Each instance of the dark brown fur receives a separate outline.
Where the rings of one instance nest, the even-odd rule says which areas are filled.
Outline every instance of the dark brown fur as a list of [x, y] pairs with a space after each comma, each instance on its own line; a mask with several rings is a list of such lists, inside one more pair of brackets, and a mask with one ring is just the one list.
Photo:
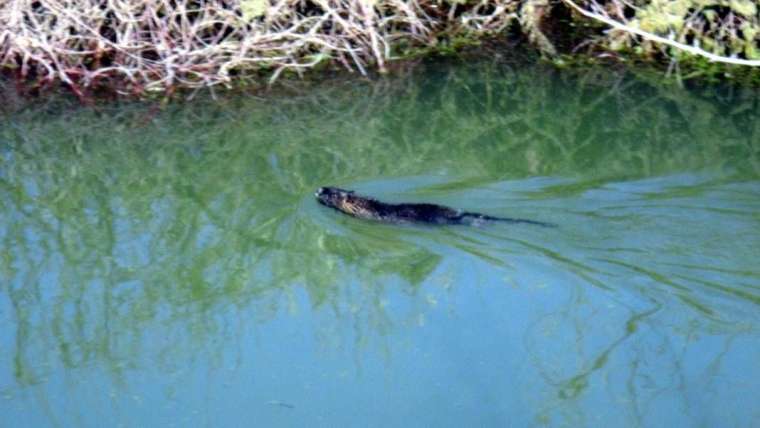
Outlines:
[[543, 226], [553, 226], [546, 223], [531, 220], [494, 217], [478, 213], [467, 212], [440, 205], [424, 203], [411, 203], [389, 204], [371, 198], [360, 196], [352, 191], [331, 187], [321, 187], [316, 191], [315, 195], [319, 203], [354, 217], [370, 220], [392, 223], [458, 224], [466, 224], [475, 225], [490, 221], [498, 221], [514, 223], [525, 223]]

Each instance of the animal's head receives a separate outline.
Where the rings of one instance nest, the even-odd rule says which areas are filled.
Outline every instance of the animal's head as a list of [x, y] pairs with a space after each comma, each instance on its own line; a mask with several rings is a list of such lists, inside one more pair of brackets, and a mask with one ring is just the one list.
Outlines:
[[355, 192], [333, 187], [320, 187], [315, 193], [315, 197], [317, 198], [318, 202], [329, 207], [340, 209]]

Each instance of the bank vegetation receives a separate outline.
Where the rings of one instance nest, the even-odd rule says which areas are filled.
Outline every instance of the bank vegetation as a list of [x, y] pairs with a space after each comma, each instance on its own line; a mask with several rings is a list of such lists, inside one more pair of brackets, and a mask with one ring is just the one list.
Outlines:
[[760, 64], [760, 14], [755, 0], [138, 0], [6, 0], [0, 3], [0, 72], [15, 79], [22, 87], [33, 90], [63, 84], [81, 97], [100, 89], [141, 96], [152, 92], [170, 95], [174, 90], [245, 84], [267, 84], [286, 74], [301, 74], [314, 68], [337, 67], [364, 74], [386, 71], [405, 58], [456, 52], [463, 46], [477, 45], [481, 40], [524, 40], [544, 56], [563, 63], [577, 58], [641, 59], [682, 72], [678, 65], [686, 65], [687, 73], [728, 73], [734, 67], [751, 68]]

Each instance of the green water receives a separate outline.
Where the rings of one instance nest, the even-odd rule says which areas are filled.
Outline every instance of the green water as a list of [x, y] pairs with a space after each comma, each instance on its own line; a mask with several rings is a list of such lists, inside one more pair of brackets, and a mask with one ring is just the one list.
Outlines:
[[[645, 82], [630, 75], [596, 72], [577, 77], [533, 66], [439, 64], [374, 83], [353, 82], [320, 86], [303, 95], [241, 97], [156, 108], [131, 105], [79, 108], [43, 103], [4, 114], [0, 131], [0, 417], [0, 426], [455, 426], [758, 426], [760, 412], [760, 92], [727, 88], [682, 89]], [[528, 218], [558, 224], [557, 228], [502, 224], [439, 227], [381, 225], [354, 219], [317, 205], [312, 192], [322, 185], [338, 185], [389, 201], [428, 201], [499, 216]]]

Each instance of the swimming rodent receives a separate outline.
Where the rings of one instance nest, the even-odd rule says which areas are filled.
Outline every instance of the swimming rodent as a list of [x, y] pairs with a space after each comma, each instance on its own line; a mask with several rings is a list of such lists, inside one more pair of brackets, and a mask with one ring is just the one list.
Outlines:
[[392, 223], [422, 223], [438, 225], [449, 225], [454, 224], [477, 225], [492, 221], [529, 224], [547, 227], [554, 227], [554, 224], [525, 219], [508, 218], [496, 217], [474, 212], [467, 212], [441, 205], [425, 203], [405, 203], [395, 204], [385, 203], [371, 198], [358, 195], [353, 191], [332, 187], [320, 187], [315, 193], [318, 202], [324, 205], [357, 218]]

